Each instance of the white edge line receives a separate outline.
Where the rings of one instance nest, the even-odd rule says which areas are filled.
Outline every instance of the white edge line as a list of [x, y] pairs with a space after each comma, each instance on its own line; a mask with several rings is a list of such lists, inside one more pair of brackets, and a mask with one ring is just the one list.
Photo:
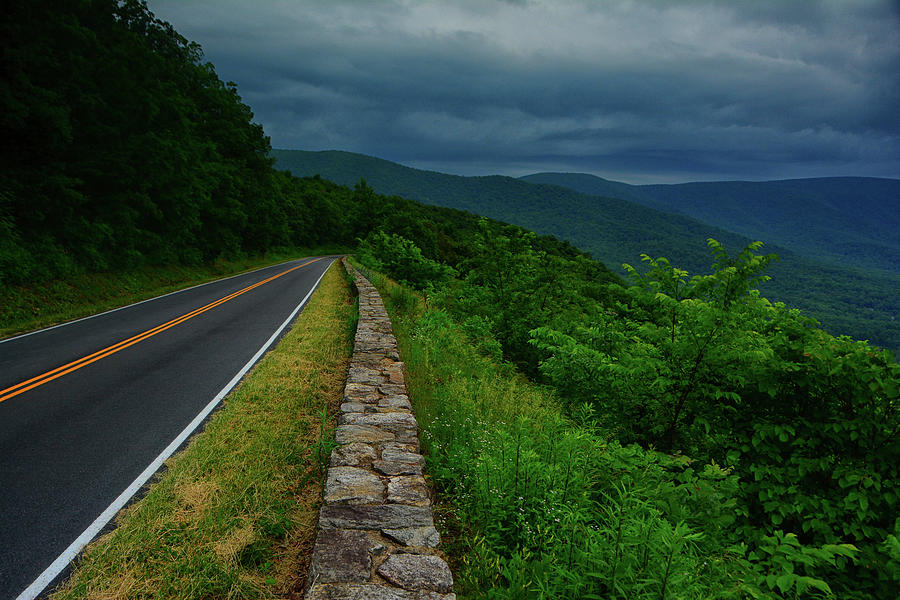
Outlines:
[[159, 469], [168, 458], [174, 453], [253, 366], [295, 317], [317, 288], [328, 269], [326, 268], [310, 290], [281, 325], [245, 365], [187, 426], [144, 470], [97, 518], [70, 546], [59, 555], [43, 573], [18, 596], [15, 600], [32, 600], [38, 597], [50, 582], [54, 580], [77, 555], [127, 503], [135, 494]]
[[294, 259], [255, 269], [219, 279], [215, 279], [210, 281], [174, 291], [130, 304], [65, 322], [0, 340], [0, 344], [8, 342], [54, 329], [122, 310], [186, 291], [224, 281], [266, 269], [283, 265], [292, 262], [298, 262], [306, 259]]

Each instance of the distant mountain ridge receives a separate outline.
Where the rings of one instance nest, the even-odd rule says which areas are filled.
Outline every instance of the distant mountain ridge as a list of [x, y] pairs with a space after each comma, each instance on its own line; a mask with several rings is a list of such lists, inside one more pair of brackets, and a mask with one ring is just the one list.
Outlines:
[[[364, 179], [376, 192], [464, 210], [523, 226], [538, 232], [569, 240], [618, 271], [623, 262], [636, 263], [642, 251], [652, 255], [666, 255], [672, 261], [686, 266], [693, 271], [705, 270], [710, 260], [704, 240], [712, 236], [732, 248], [748, 243], [752, 240], [681, 215], [670, 214], [629, 201], [591, 196], [558, 186], [535, 184], [505, 176], [466, 177], [416, 169], [374, 157], [341, 151], [312, 152], [288, 150], [273, 150], [277, 168], [287, 169], [297, 176], [319, 175], [336, 183], [352, 186]], [[597, 237], [602, 230], [608, 235]]]
[[[774, 279], [760, 287], [765, 296], [802, 309], [822, 322], [833, 334], [846, 334], [900, 351], [900, 301], [896, 292], [900, 287], [900, 274], [862, 269], [822, 258], [810, 258], [771, 243], [771, 238], [764, 235], [750, 238], [684, 215], [661, 211], [637, 201], [583, 194], [570, 188], [501, 176], [466, 177], [416, 169], [370, 156], [341, 151], [272, 150], [277, 168], [290, 170], [295, 176], [319, 176], [350, 187], [364, 179], [376, 192], [469, 211], [567, 240], [617, 271], [623, 262], [638, 266], [640, 253], [666, 257], [673, 263], [694, 273], [708, 273], [711, 260], [705, 241], [710, 237], [720, 240], [733, 254], [757, 238], [767, 243], [763, 251], [777, 253], [781, 258], [768, 269]], [[644, 189], [619, 182], [606, 182], [617, 190]]]
[[668, 212], [682, 214], [745, 236], [783, 246], [806, 256], [821, 258], [867, 268], [876, 268], [900, 273], [900, 180], [862, 177], [840, 177], [767, 181], [761, 182], [739, 181], [704, 182], [663, 185], [631, 185], [581, 173], [538, 173], [520, 178], [533, 183], [560, 185], [586, 194], [617, 197]]

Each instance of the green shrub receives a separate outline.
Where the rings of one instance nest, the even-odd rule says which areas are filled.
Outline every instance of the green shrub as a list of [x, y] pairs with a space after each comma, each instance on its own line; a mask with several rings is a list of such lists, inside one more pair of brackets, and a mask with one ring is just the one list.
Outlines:
[[[474, 598], [717, 598], [752, 596], [759, 589], [776, 599], [782, 595], [766, 587], [769, 561], [751, 560], [734, 527], [738, 515], [738, 479], [732, 471], [712, 463], [699, 467], [690, 459], [619, 444], [604, 435], [591, 405], [582, 405], [567, 419], [552, 392], [525, 381], [506, 365], [492, 362], [470, 343], [465, 330], [441, 310], [393, 306], [394, 290], [386, 295], [409, 372], [410, 391], [420, 425], [430, 473], [440, 493], [457, 539], [450, 550], [459, 594]], [[801, 547], [800, 554], [779, 558], [778, 567], [791, 568], [804, 580], [785, 597], [803, 597], [827, 585], [807, 572], [802, 558], [816, 549]]]
[[414, 242], [396, 234], [389, 234], [378, 230], [372, 232], [361, 242], [357, 251], [357, 258], [364, 265], [373, 269], [383, 271], [400, 281], [420, 290], [433, 288], [447, 282], [454, 274], [453, 268], [425, 257]]
[[[713, 274], [688, 279], [685, 271], [671, 267], [665, 259], [645, 259], [651, 267], [647, 275], [631, 270], [635, 285], [627, 291], [627, 301], [597, 316], [592, 323], [566, 332], [547, 327], [533, 330], [533, 343], [546, 354], [540, 369], [571, 403], [591, 401], [602, 423], [624, 443], [632, 442], [734, 467], [741, 481], [738, 529], [757, 557], [768, 540], [784, 531], [799, 543], [823, 549], [859, 547], [858, 557], [839, 550], [815, 562], [803, 550], [795, 556], [810, 567], [807, 575], [829, 583], [842, 598], [896, 597], [899, 593], [888, 541], [900, 506], [900, 492], [896, 487], [900, 457], [900, 419], [897, 412], [900, 368], [888, 352], [816, 329], [814, 321], [759, 297], [752, 288], [771, 257], [756, 256], [759, 244], [750, 245], [733, 260], [711, 239], [715, 260]], [[810, 582], [798, 580], [793, 585], [816, 589]]]

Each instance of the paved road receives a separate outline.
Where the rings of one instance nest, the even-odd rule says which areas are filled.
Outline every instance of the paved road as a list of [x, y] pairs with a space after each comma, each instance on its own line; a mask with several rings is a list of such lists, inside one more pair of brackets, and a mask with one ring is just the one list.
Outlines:
[[[0, 342], [0, 600], [17, 597], [107, 509], [247, 364], [312, 289], [334, 258], [298, 260], [193, 288], [55, 328]], [[245, 289], [291, 269], [295, 269], [250, 289]], [[244, 290], [222, 303], [217, 301]], [[14, 387], [35, 377], [32, 383]]]

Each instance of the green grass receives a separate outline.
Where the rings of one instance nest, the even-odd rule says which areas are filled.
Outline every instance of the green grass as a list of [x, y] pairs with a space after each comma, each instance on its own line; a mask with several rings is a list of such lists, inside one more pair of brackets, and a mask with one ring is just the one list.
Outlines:
[[0, 339], [7, 337], [94, 314], [195, 285], [305, 256], [340, 253], [346, 249], [336, 248], [301, 249], [294, 252], [231, 260], [219, 260], [211, 264], [192, 266], [148, 266], [125, 272], [88, 273], [61, 280], [53, 280], [27, 285], [0, 287]]
[[330, 452], [333, 422], [340, 401], [356, 323], [356, 309], [343, 268], [335, 262], [288, 334], [228, 397], [201, 434], [195, 435], [186, 449], [167, 461], [165, 473], [151, 486], [145, 497], [119, 514], [116, 529], [89, 546], [79, 559], [72, 577], [52, 596], [55, 600], [89, 598], [257, 598], [288, 597], [301, 592], [314, 536], [324, 470]]

